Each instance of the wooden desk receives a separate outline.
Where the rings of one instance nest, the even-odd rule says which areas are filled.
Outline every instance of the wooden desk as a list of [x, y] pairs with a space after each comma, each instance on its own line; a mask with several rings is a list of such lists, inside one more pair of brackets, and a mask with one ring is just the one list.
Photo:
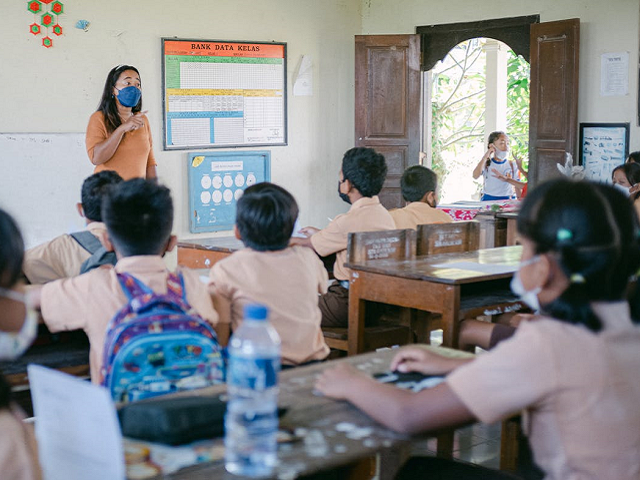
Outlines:
[[516, 245], [517, 231], [517, 222], [518, 212], [501, 212], [496, 214], [496, 217], [506, 220], [506, 246]]
[[195, 269], [210, 268], [218, 261], [230, 255], [237, 250], [244, 248], [244, 244], [233, 236], [227, 236], [225, 237], [217, 237], [182, 240], [178, 242], [178, 257], [177, 261], [178, 265]]
[[[278, 465], [270, 478], [294, 478], [351, 464], [374, 456], [379, 452], [382, 456], [382, 470], [387, 473], [379, 475], [381, 479], [391, 478], [408, 456], [411, 439], [408, 435], [396, 433], [382, 426], [347, 402], [333, 400], [312, 394], [317, 375], [324, 369], [334, 366], [339, 362], [351, 363], [361, 370], [369, 374], [388, 371], [390, 362], [397, 350], [386, 350], [283, 371], [279, 377], [280, 394], [278, 405], [288, 409], [280, 421], [281, 426], [300, 429], [304, 429], [305, 433], [300, 441], [278, 446]], [[240, 478], [224, 471], [224, 463], [220, 462], [196, 465], [159, 478], [181, 480], [205, 480], [214, 479], [236, 480]], [[224, 384], [181, 394], [220, 395], [226, 391]], [[458, 357], [471, 355], [464, 352], [434, 347], [430, 347], [444, 354]], [[341, 424], [368, 430], [356, 435], [336, 426]]]
[[[513, 274], [518, 268], [522, 250], [522, 246], [510, 246], [459, 253], [437, 255], [399, 261], [391, 260], [370, 261], [366, 264], [345, 264], [351, 271], [349, 295], [349, 355], [362, 352], [366, 302], [373, 301], [441, 314], [443, 327], [443, 346], [457, 347], [459, 324], [463, 317], [470, 318], [481, 315], [504, 313], [510, 308], [519, 309], [521, 304], [512, 305], [517, 299], [510, 291], [509, 285]], [[489, 271], [473, 271], [474, 264], [479, 264]]]

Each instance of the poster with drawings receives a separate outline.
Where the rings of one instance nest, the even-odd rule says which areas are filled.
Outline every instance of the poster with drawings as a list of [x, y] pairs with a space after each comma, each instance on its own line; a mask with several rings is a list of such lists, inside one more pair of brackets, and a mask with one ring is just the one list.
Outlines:
[[189, 219], [190, 232], [197, 233], [231, 230], [235, 222], [236, 204], [246, 188], [259, 182], [270, 181], [270, 151], [251, 151], [244, 152], [190, 153], [188, 157], [188, 170], [190, 209]]
[[580, 163], [584, 166], [586, 178], [591, 180], [610, 183], [612, 171], [615, 167], [624, 163], [629, 154], [629, 123], [581, 123], [580, 128]]

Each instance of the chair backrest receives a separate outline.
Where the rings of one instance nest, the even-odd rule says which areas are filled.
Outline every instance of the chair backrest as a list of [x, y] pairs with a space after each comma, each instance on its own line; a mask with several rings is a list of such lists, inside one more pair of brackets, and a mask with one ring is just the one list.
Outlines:
[[420, 225], [417, 226], [417, 255], [430, 255], [444, 253], [457, 253], [476, 250], [479, 248], [479, 240], [480, 226], [478, 221], [463, 221], [448, 223], [439, 223]]
[[347, 257], [347, 263], [365, 263], [372, 260], [389, 259], [401, 260], [414, 258], [416, 250], [415, 237], [415, 230], [411, 229], [401, 229], [399, 230], [387, 230], [368, 232], [358, 232], [350, 233], [348, 238]]

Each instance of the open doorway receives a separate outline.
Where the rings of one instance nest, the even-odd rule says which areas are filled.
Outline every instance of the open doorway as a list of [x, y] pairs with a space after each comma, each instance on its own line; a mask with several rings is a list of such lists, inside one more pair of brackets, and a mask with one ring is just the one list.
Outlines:
[[[510, 142], [510, 160], [520, 159], [526, 168], [528, 161], [529, 123], [529, 96], [530, 68], [526, 59], [518, 55], [506, 44], [494, 39], [481, 37], [465, 40], [456, 45], [428, 71], [423, 72], [423, 94], [425, 98], [423, 111], [424, 139], [427, 155], [423, 162], [438, 174], [440, 189], [440, 201], [445, 204], [463, 200], [478, 200], [482, 187], [482, 176], [477, 180], [472, 179], [472, 172], [487, 149], [486, 140], [490, 132], [498, 130], [507, 132]], [[519, 175], [516, 167], [513, 174]]]

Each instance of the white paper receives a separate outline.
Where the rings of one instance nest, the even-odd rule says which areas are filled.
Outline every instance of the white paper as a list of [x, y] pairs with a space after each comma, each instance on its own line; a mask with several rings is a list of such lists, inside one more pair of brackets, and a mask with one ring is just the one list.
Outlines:
[[311, 56], [307, 55], [303, 55], [300, 67], [294, 83], [293, 90], [293, 96], [309, 96], [313, 95], [313, 65]]
[[307, 235], [306, 235], [300, 231], [302, 227], [301, 226], [298, 218], [296, 221], [294, 225], [292, 236], [292, 238], [307, 238]]
[[125, 478], [125, 471], [121, 432], [117, 418], [115, 407], [107, 390], [63, 373], [36, 365], [28, 365], [28, 371], [35, 416], [35, 431], [38, 444], [39, 460], [46, 480], [116, 480]]
[[601, 55], [601, 96], [623, 96], [629, 94], [629, 52], [621, 52], [619, 53], [606, 53]]
[[447, 269], [457, 269], [477, 272], [489, 274], [514, 273], [519, 267], [518, 265], [496, 264], [483, 264], [475, 262], [468, 262], [462, 261], [460, 262], [456, 262], [433, 265], [433, 267]]

